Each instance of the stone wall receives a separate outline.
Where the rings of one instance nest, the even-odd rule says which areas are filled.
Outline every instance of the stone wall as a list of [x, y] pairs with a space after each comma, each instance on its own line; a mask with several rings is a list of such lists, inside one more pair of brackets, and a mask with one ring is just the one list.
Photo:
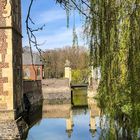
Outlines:
[[[8, 105], [5, 99], [8, 99], [9, 94], [9, 90], [5, 88], [7, 85], [9, 80], [8, 73], [5, 74], [3, 71], [5, 71], [5, 72], [10, 69], [10, 65], [7, 59], [5, 58], [7, 58], [8, 50], [9, 46], [8, 48], [8, 40], [6, 26], [6, 18], [5, 20], [4, 15], [8, 13], [9, 12], [5, 10], [6, 2], [5, 0], [1, 0], [0, 3], [0, 110], [6, 110], [8, 107]], [[11, 101], [13, 100], [9, 100], [9, 102]], [[11, 57], [10, 55], [9, 57]]]
[[24, 80], [23, 83], [23, 89], [24, 99], [26, 100], [27, 99], [31, 105], [33, 105], [37, 103], [38, 101], [39, 103], [41, 99], [42, 101], [42, 84], [40, 80], [32, 81], [28, 81]]
[[28, 129], [28, 126], [24, 120], [24, 118], [23, 120], [20, 116], [20, 118], [16, 120], [6, 121], [0, 121], [0, 140], [21, 140], [26, 133]]
[[23, 110], [22, 105], [22, 68], [21, 70], [22, 64], [22, 54], [21, 56], [22, 50], [21, 52], [22, 47], [21, 38], [22, 38], [21, 31], [21, 15], [20, 0], [14, 0], [10, 1], [4, 0], [0, 0], [0, 111], [13, 111], [13, 112], [10, 119], [16, 119]]
[[22, 117], [19, 117], [23, 111], [23, 105], [22, 84], [22, 45], [21, 24], [21, 5], [20, 0], [0, 0], [0, 140], [4, 140], [17, 139], [21, 138], [24, 130], [28, 128]]
[[67, 103], [71, 103], [71, 89], [69, 83], [69, 79], [65, 78], [66, 79], [46, 79], [42, 80], [42, 89], [43, 99], [47, 100], [51, 105], [51, 102], [58, 104]]

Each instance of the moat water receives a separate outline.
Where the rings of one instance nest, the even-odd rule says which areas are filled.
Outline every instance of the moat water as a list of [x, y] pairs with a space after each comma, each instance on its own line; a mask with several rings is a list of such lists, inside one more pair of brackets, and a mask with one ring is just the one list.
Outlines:
[[[60, 101], [58, 101], [58, 103], [45, 100], [38, 106], [35, 108], [38, 108], [34, 111], [29, 112], [27, 119], [28, 125], [29, 123], [30, 128], [24, 140], [140, 140], [140, 124], [139, 117], [135, 117], [140, 115], [140, 114], [133, 116], [133, 114], [138, 113], [132, 111], [131, 109], [129, 113], [133, 112], [132, 117], [133, 118], [129, 118], [129, 117], [126, 113], [122, 113], [114, 108], [112, 111], [111, 107], [105, 108], [105, 111], [103, 110], [104, 108], [97, 108], [98, 104], [96, 99], [91, 98], [87, 98], [87, 90], [83, 88], [84, 89], [76, 89], [73, 91], [71, 103], [63, 104], [62, 105]], [[107, 100], [106, 104], [111, 101]], [[103, 111], [108, 113], [105, 114], [101, 112], [103, 112]], [[115, 100], [111, 100], [112, 103]], [[104, 101], [104, 98], [101, 99]], [[116, 115], [112, 114], [115, 113]]]
[[30, 114], [29, 120], [28, 120], [30, 124], [30, 128], [28, 132], [26, 140], [95, 140], [99, 139], [100, 132], [99, 121], [99, 111], [96, 105], [96, 108], [95, 106], [96, 114], [90, 109], [91, 107], [94, 103], [93, 99], [88, 99], [87, 96], [86, 89], [75, 89], [72, 98], [72, 103], [70, 104], [57, 104], [52, 102], [51, 104], [46, 101], [43, 101], [43, 105], [39, 107], [35, 114]]

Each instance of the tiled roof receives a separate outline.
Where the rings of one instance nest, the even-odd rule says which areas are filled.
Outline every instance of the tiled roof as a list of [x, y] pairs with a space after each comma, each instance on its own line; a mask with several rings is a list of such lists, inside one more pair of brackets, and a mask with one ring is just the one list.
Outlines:
[[31, 64], [38, 65], [42, 65], [42, 62], [40, 57], [39, 54], [35, 53], [33, 53], [31, 54], [29, 50], [23, 49], [22, 57], [23, 65], [33, 65]]

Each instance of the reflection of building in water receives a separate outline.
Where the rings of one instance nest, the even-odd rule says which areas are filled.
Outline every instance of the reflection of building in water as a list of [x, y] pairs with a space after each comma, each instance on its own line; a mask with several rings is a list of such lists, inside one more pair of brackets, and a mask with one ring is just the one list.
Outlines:
[[95, 130], [97, 129], [96, 126], [97, 128], [96, 124], [97, 126], [96, 117], [98, 117], [100, 116], [100, 110], [97, 106], [97, 104], [95, 100], [96, 99], [90, 98], [88, 98], [88, 104], [90, 115], [90, 131], [92, 134], [93, 136], [95, 132]]
[[92, 117], [91, 110], [90, 111], [90, 130], [96, 130], [96, 122], [95, 117]]
[[80, 115], [86, 114], [85, 115], [88, 113], [88, 107], [84, 106], [85, 107], [73, 107], [72, 111], [73, 109], [73, 116]]
[[73, 115], [71, 107], [71, 104], [48, 104], [47, 100], [46, 102], [45, 100], [43, 103], [43, 116], [41, 117], [46, 118], [62, 118], [66, 119], [66, 131], [68, 135], [68, 137], [71, 137], [71, 134], [73, 130], [73, 119], [72, 117]]
[[69, 139], [70, 138], [73, 131], [73, 125], [74, 127], [73, 120], [73, 114], [71, 109], [70, 113], [70, 117], [66, 119], [66, 131], [68, 135]]

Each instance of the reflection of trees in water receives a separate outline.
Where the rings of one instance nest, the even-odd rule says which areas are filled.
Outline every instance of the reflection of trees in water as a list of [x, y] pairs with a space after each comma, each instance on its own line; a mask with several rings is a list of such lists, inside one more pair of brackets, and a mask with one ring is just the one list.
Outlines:
[[79, 107], [77, 106], [81, 107], [80, 106], [82, 107], [83, 106], [87, 106], [87, 88], [76, 88], [72, 90], [72, 101], [73, 105]]

